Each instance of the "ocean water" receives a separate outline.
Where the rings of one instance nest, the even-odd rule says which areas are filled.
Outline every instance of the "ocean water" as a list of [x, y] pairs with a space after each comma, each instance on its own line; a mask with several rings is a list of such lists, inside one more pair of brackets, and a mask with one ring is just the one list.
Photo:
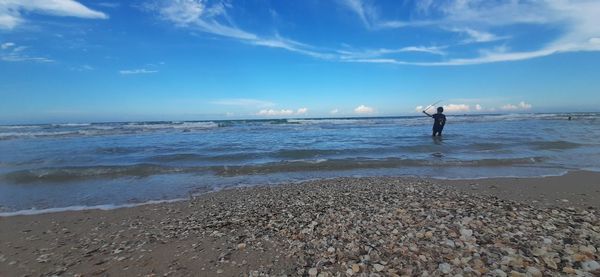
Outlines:
[[563, 174], [571, 170], [587, 170], [600, 171], [600, 113], [577, 113], [573, 114], [513, 114], [449, 116], [442, 139], [431, 138], [431, 119], [422, 117], [262, 120], [177, 122], [141, 122], [0, 126], [0, 212], [31, 211], [88, 207], [108, 207], [182, 198], [195, 194], [235, 186], [247, 186], [343, 176], [418, 176], [440, 178], [475, 178], [509, 176], [542, 176]]

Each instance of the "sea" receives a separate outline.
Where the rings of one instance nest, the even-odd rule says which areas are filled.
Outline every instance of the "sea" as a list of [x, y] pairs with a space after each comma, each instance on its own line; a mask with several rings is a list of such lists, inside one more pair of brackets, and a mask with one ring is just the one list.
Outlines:
[[531, 177], [560, 175], [577, 170], [600, 171], [600, 113], [553, 113], [549, 114], [515, 114], [449, 115], [442, 138], [431, 137], [432, 119], [422, 116], [251, 120], [129, 122], [70, 124], [0, 125], [0, 216], [95, 208], [105, 209], [184, 199], [194, 195], [234, 187], [286, 183], [321, 178], [379, 176], [413, 176], [450, 179], [472, 179], [494, 177]]

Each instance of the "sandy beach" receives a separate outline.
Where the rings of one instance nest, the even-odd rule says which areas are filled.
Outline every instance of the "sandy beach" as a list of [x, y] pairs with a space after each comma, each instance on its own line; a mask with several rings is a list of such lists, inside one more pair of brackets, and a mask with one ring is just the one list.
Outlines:
[[427, 179], [379, 177], [318, 180], [295, 184], [230, 189], [198, 196], [186, 201], [104, 211], [89, 210], [0, 218], [0, 276], [283, 276], [413, 276], [417, 275], [484, 276], [600, 276], [600, 221], [598, 215], [600, 194], [599, 173], [576, 172], [557, 177], [515, 179], [511, 178], [448, 181]]

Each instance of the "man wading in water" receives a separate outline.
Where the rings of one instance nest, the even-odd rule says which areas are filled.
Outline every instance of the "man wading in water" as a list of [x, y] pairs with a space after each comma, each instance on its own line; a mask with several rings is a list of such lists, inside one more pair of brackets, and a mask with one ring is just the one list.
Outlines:
[[438, 107], [437, 109], [437, 113], [433, 115], [428, 114], [425, 110], [422, 112], [428, 116], [433, 118], [434, 120], [433, 128], [433, 132], [432, 136], [441, 136], [442, 134], [443, 129], [446, 122], [446, 118], [444, 114], [443, 113], [443, 107]]

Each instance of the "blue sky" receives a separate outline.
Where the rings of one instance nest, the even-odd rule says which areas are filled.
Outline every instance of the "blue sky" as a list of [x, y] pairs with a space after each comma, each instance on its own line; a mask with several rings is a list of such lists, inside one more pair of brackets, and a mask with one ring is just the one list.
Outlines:
[[599, 111], [600, 101], [600, 0], [498, 1], [468, 0], [421, 1], [317, 0], [293, 1], [259, 0], [234, 1], [216, 0], [84, 1], [64, 0], [0, 0], [0, 123], [153, 120], [176, 120], [248, 118], [416, 115], [422, 107], [441, 99], [449, 113]]

